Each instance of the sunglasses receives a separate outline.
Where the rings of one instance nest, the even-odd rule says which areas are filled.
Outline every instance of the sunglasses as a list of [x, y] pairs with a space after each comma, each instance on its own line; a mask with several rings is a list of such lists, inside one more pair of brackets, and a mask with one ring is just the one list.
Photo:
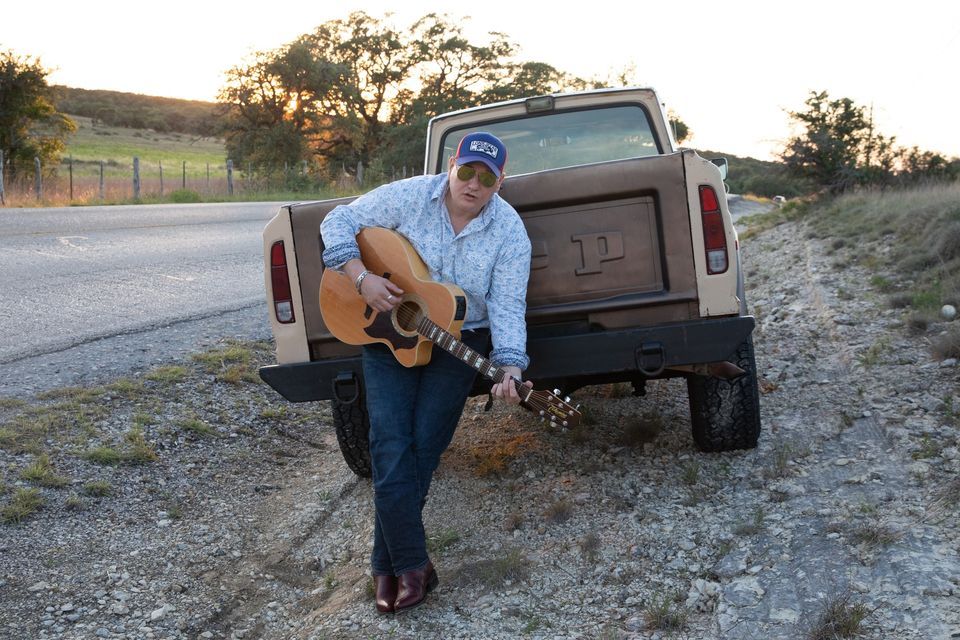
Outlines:
[[461, 165], [457, 171], [457, 177], [462, 181], [469, 182], [476, 174], [481, 185], [486, 188], [490, 188], [494, 186], [498, 179], [492, 172], [486, 171], [480, 171], [468, 165]]

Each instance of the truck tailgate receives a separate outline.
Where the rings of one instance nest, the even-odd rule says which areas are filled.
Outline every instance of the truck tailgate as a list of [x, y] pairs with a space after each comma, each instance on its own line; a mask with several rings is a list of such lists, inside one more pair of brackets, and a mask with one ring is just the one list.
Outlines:
[[[553, 170], [507, 179], [500, 194], [518, 210], [526, 226], [533, 250], [528, 296], [528, 321], [533, 324], [576, 319], [611, 328], [697, 318], [697, 289], [682, 154], [671, 154]], [[637, 311], [643, 308], [642, 322]]]

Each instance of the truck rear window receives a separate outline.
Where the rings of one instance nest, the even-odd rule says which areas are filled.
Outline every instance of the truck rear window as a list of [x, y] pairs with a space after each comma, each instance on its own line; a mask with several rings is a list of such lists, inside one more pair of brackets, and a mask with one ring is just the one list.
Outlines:
[[637, 104], [575, 111], [556, 111], [495, 123], [487, 123], [479, 127], [475, 125], [448, 131], [443, 140], [441, 164], [437, 167], [437, 171], [444, 171], [451, 156], [455, 154], [459, 142], [465, 134], [478, 129], [488, 131], [503, 140], [507, 148], [507, 174], [515, 175], [572, 166], [655, 155], [660, 153], [647, 111]]

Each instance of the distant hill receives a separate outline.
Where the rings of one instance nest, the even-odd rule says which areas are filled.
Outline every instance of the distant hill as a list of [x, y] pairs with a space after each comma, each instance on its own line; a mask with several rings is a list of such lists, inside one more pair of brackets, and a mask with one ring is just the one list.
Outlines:
[[812, 192], [812, 186], [786, 174], [784, 165], [778, 162], [764, 161], [749, 157], [742, 157], [715, 151], [697, 149], [698, 154], [706, 158], [726, 158], [728, 162], [728, 176], [725, 181], [729, 186], [732, 193], [751, 194], [768, 197], [779, 195], [787, 197], [794, 197]]
[[174, 132], [203, 137], [216, 136], [220, 131], [220, 117], [217, 103], [170, 98], [103, 90], [91, 90], [74, 88], [56, 85], [56, 108], [63, 113], [91, 118], [95, 122], [117, 127], [125, 127], [135, 129], [150, 129], [163, 133]]

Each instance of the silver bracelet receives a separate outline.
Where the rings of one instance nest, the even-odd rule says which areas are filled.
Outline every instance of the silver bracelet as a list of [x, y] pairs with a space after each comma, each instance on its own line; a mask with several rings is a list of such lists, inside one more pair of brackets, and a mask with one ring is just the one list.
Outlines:
[[355, 287], [358, 293], [361, 294], [361, 287], [362, 283], [366, 277], [372, 273], [372, 272], [368, 270], [364, 270], [355, 280]]

